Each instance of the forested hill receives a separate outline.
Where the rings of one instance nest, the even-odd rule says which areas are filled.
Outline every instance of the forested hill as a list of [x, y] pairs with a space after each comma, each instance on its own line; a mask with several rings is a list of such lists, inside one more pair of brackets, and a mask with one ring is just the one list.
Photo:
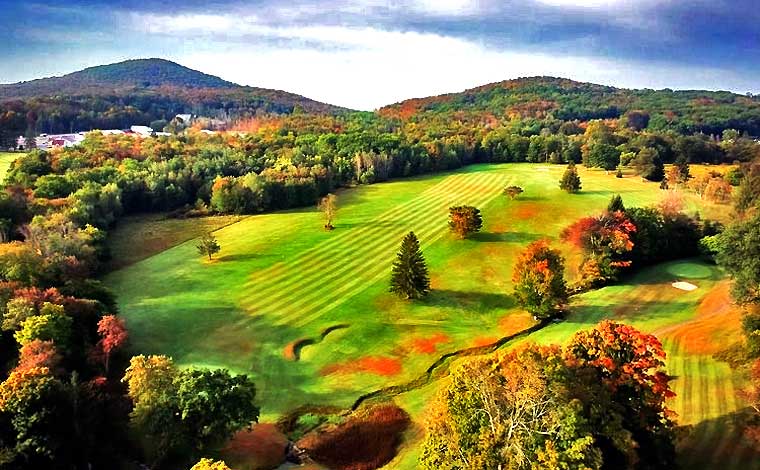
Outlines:
[[10, 85], [0, 85], [0, 97], [4, 99], [63, 95], [110, 94], [120, 91], [130, 91], [134, 89], [164, 87], [205, 88], [237, 88], [239, 85], [221, 79], [180, 65], [163, 59], [140, 59], [126, 61], [114, 64], [93, 67], [59, 77], [44, 78]]
[[14, 136], [28, 134], [32, 125], [36, 133], [60, 133], [95, 129], [126, 128], [132, 125], [149, 125], [154, 121], [171, 120], [176, 114], [189, 113], [215, 118], [230, 119], [244, 118], [265, 113], [288, 114], [297, 109], [307, 113], [331, 114], [346, 111], [342, 108], [312, 100], [296, 94], [275, 90], [243, 86], [161, 59], [141, 59], [90, 68], [60, 77], [47, 78], [0, 86], [0, 146], [5, 146]]
[[550, 77], [531, 77], [494, 83], [467, 90], [463, 92], [409, 100], [384, 107], [379, 112], [384, 116], [416, 121], [438, 117], [447, 118], [456, 113], [459, 118], [488, 118], [501, 119], [512, 116], [543, 119], [549, 116], [562, 121], [618, 118], [631, 111], [644, 111], [644, 126], [652, 130], [671, 129], [683, 134], [701, 132], [716, 135], [729, 128], [760, 136], [760, 96], [743, 95], [722, 91], [682, 91], [641, 89], [637, 90], [623, 89]]

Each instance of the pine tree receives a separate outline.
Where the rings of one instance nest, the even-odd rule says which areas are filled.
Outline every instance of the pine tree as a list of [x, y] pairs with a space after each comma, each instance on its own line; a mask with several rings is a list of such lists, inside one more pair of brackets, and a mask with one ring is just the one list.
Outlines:
[[394, 263], [392, 273], [391, 280], [390, 291], [405, 299], [418, 299], [426, 295], [430, 290], [430, 284], [426, 264], [420, 248], [418, 239], [414, 233], [410, 232], [402, 241], [401, 248]]
[[625, 212], [624, 204], [621, 196], [619, 194], [613, 196], [608, 204], [607, 211], [611, 213], [614, 212]]
[[560, 188], [570, 193], [575, 193], [581, 190], [581, 181], [574, 163], [570, 162], [560, 181]]

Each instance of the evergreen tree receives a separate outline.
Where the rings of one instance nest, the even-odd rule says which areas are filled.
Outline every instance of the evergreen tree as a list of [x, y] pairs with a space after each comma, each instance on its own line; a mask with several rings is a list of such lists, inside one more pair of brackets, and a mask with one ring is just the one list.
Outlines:
[[607, 212], [625, 212], [624, 204], [621, 196], [619, 194], [613, 196], [610, 201], [607, 208]]
[[426, 264], [420, 248], [418, 239], [414, 233], [410, 232], [402, 241], [401, 248], [394, 263], [392, 273], [390, 291], [406, 299], [418, 299], [426, 295], [430, 290], [430, 284]]
[[560, 188], [570, 193], [575, 193], [581, 190], [581, 181], [574, 163], [570, 162], [560, 181]]

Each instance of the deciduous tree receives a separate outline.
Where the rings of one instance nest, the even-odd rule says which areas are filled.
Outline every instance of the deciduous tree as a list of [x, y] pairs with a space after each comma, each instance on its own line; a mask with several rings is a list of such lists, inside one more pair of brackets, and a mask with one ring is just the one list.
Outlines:
[[732, 289], [733, 298], [741, 304], [760, 303], [760, 213], [751, 218], [745, 221], [731, 225], [720, 236], [722, 240], [721, 246], [725, 248], [717, 254], [717, 261], [731, 276], [733, 280]]
[[504, 189], [504, 194], [508, 196], [509, 198], [513, 200], [522, 193], [524, 192], [523, 188], [516, 186], [512, 185], [514, 186], [509, 186]]
[[327, 230], [333, 230], [334, 228], [332, 223], [335, 217], [337, 210], [337, 196], [331, 193], [329, 193], [319, 201], [318, 208], [322, 213], [325, 221], [324, 228]]
[[479, 209], [471, 206], [456, 206], [449, 209], [449, 223], [450, 230], [462, 239], [473, 233], [480, 231], [482, 227], [482, 218]]
[[224, 461], [215, 461], [211, 459], [207, 458], [203, 458], [189, 470], [231, 470]]
[[544, 319], [554, 317], [563, 310], [568, 298], [567, 289], [564, 278], [564, 260], [559, 252], [550, 248], [547, 242], [542, 240], [530, 244], [517, 260], [512, 279], [515, 286], [515, 295], [519, 303], [537, 318]]
[[210, 261], [213, 255], [219, 252], [221, 248], [215, 236], [210, 232], [206, 232], [200, 239], [199, 243], [196, 247], [199, 254], [203, 256], [207, 256]]
[[114, 315], [105, 315], [98, 323], [98, 332], [100, 339], [97, 345], [103, 358], [103, 365], [107, 377], [109, 370], [109, 363], [112, 352], [123, 347], [128, 339], [128, 332], [124, 320]]

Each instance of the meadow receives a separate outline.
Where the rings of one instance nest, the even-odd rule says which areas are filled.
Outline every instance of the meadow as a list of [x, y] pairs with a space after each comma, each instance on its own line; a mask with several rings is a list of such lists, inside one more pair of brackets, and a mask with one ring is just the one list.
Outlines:
[[[134, 352], [171, 355], [181, 366], [220, 367], [251, 375], [257, 383], [264, 421], [271, 421], [304, 404], [349, 407], [363, 393], [415, 379], [442, 354], [469, 347], [487, 345], [534, 324], [532, 318], [514, 304], [511, 277], [514, 259], [530, 241], [547, 238], [567, 256], [567, 278], [574, 279], [580, 254], [557, 240], [562, 229], [578, 218], [604, 210], [612, 194], [621, 194], [627, 207], [655, 204], [664, 196], [658, 185], [627, 174], [622, 180], [602, 171], [581, 169], [583, 192], [568, 196], [557, 185], [563, 166], [503, 164], [471, 166], [456, 172], [406, 179], [340, 191], [336, 230], [327, 233], [316, 209], [302, 209], [245, 217], [214, 232], [223, 250], [210, 262], [197, 255], [194, 240], [170, 239], [153, 250], [177, 244], [150, 257], [150, 248], [104, 279], [118, 293], [120, 309], [130, 328]], [[729, 307], [726, 282], [716, 268], [693, 259], [649, 268], [617, 285], [575, 297], [570, 318], [532, 335], [527, 340], [562, 343], [574, 332], [611, 317], [659, 335], [669, 355], [668, 364], [678, 396], [672, 403], [681, 424], [694, 426], [683, 448], [703, 450], [683, 452], [695, 461], [723, 461], [723, 452], [732, 452], [737, 468], [747, 468], [749, 450], [739, 447], [726, 417], [742, 407], [733, 396], [740, 379], [711, 355], [738, 335], [738, 313]], [[411, 229], [419, 236], [431, 275], [433, 292], [421, 302], [404, 302], [387, 293], [390, 268], [402, 237]], [[426, 406], [441, 383], [433, 383], [394, 398], [415, 418], [403, 451], [388, 468], [415, 468], [415, 440], [419, 438]], [[483, 232], [463, 241], [453, 238], [446, 224], [449, 205], [470, 204], [483, 210]], [[728, 211], [687, 194], [687, 211], [699, 210], [707, 217], [725, 217]], [[133, 240], [132, 246], [143, 246], [139, 220], [116, 228], [114, 239]], [[501, 194], [504, 186], [523, 186], [525, 193], [513, 201]], [[688, 280], [700, 288], [688, 293], [671, 287], [673, 280]], [[115, 258], [128, 256], [130, 243], [112, 245]]]
[[5, 175], [9, 169], [13, 161], [22, 156], [24, 154], [20, 153], [4, 152], [0, 152], [0, 179], [4, 179]]

